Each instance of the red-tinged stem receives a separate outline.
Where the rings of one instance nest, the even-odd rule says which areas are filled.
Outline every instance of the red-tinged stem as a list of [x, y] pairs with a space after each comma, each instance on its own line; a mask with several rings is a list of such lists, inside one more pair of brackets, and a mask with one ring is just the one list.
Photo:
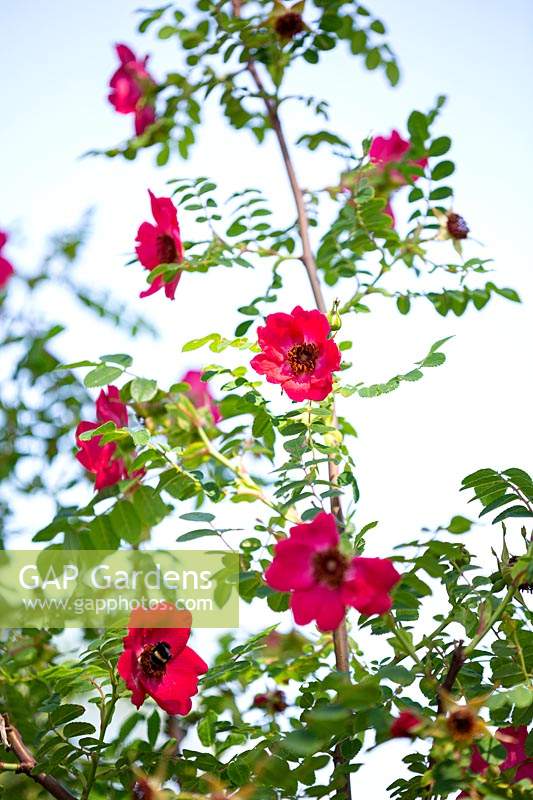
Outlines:
[[[2, 715], [5, 737], [7, 744], [14, 754], [19, 762], [14, 771], [25, 774], [45, 789], [52, 796], [60, 800], [77, 800], [75, 796], [65, 788], [53, 777], [42, 772], [38, 773], [32, 772], [37, 762], [31, 752], [24, 743], [20, 733], [10, 722], [7, 715]], [[13, 770], [13, 765], [9, 764], [3, 764], [2, 768]]]
[[[255, 63], [250, 59], [247, 68], [265, 105], [271, 126], [277, 139], [296, 207], [299, 232], [303, 249], [302, 259], [314, 297], [317, 308], [323, 313], [328, 312], [320, 281], [309, 234], [309, 221], [303, 192], [298, 180], [276, 104], [266, 90]], [[339, 671], [346, 674], [349, 680], [350, 669], [349, 660], [350, 654], [346, 624], [344, 620], [333, 633], [336, 666]], [[340, 497], [332, 497], [331, 502], [331, 510], [337, 521], [338, 527], [342, 529], [344, 521]], [[338, 466], [331, 458], [328, 463], [329, 479], [332, 486], [336, 485], [338, 477]], [[351, 800], [351, 788], [349, 775], [347, 775], [343, 789], [346, 800]], [[241, 0], [232, 0], [232, 5], [235, 16], [240, 16]], [[337, 747], [335, 755], [336, 766], [344, 765], [345, 760]], [[333, 408], [333, 422], [337, 428], [336, 408]]]

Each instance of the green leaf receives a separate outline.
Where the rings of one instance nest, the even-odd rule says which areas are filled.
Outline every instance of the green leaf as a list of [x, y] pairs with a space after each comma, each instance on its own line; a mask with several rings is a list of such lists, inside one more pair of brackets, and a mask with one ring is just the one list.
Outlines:
[[523, 506], [517, 505], [509, 508], [500, 513], [493, 521], [493, 525], [508, 518], [533, 518], [533, 512], [530, 511]]
[[429, 150], [429, 156], [437, 157], [445, 154], [450, 149], [451, 143], [451, 139], [445, 135], [434, 140], [431, 144]]
[[153, 380], [142, 378], [135, 378], [131, 384], [131, 394], [133, 399], [137, 402], [146, 402], [151, 400], [157, 392], [157, 383]]
[[161, 720], [158, 709], [154, 709], [153, 713], [151, 715], [148, 719], [147, 723], [148, 741], [152, 748], [155, 748], [156, 742], [159, 735], [160, 730], [161, 726]]
[[452, 518], [447, 528], [448, 531], [453, 534], [459, 534], [467, 532], [471, 529], [473, 523], [469, 520], [463, 516], [457, 515]]
[[92, 735], [96, 731], [95, 727], [91, 724], [86, 722], [70, 722], [64, 726], [63, 733], [66, 737], [71, 738], [88, 735]]
[[123, 374], [123, 369], [119, 367], [115, 367], [104, 365], [99, 365], [96, 369], [92, 370], [85, 376], [84, 383], [87, 388], [96, 388], [111, 384], [115, 380]]
[[197, 735], [201, 742], [205, 747], [209, 747], [214, 744], [215, 740], [216, 723], [218, 718], [216, 712], [210, 709], [205, 714], [198, 723], [197, 730]]
[[180, 516], [180, 520], [181, 519], [188, 521], [199, 522], [211, 522], [216, 518], [213, 514], [205, 512], [189, 512]]
[[294, 755], [303, 756], [309, 756], [324, 748], [324, 741], [319, 735], [313, 731], [308, 729], [301, 729], [287, 734], [281, 741], [282, 746]]
[[200, 348], [209, 342], [218, 342], [221, 338], [219, 334], [213, 333], [205, 336], [201, 338], [191, 340], [184, 345], [182, 349], [183, 352], [187, 352], [195, 350]]
[[57, 727], [61, 726], [83, 715], [85, 711], [85, 707], [77, 704], [62, 704], [59, 708], [55, 709], [50, 716], [50, 721], [52, 726]]
[[428, 133], [428, 127], [426, 117], [424, 114], [419, 111], [414, 111], [409, 115], [407, 126], [412, 139], [424, 141], [427, 137]]
[[404, 686], [410, 686], [414, 681], [416, 676], [411, 673], [412, 672], [400, 665], [391, 664], [384, 667], [379, 671], [380, 678], [392, 681], [394, 683]]
[[112, 354], [104, 355], [100, 356], [100, 360], [106, 363], [110, 362], [114, 364], [118, 364], [124, 368], [128, 368], [133, 363], [133, 359], [130, 355], [126, 354], [118, 353], [120, 354]]
[[209, 529], [198, 529], [181, 535], [175, 540], [178, 542], [192, 541], [196, 539], [202, 538], [206, 536], [216, 536], [217, 534], [215, 530]]
[[397, 307], [401, 314], [408, 314], [410, 310], [411, 304], [409, 296], [405, 295], [399, 295], [397, 299]]
[[246, 232], [247, 230], [246, 226], [239, 222], [235, 220], [229, 227], [226, 232], [227, 236], [234, 237], [242, 234]]
[[436, 181], [441, 180], [451, 175], [455, 171], [455, 166], [453, 162], [449, 161], [443, 161], [438, 164], [434, 168], [431, 173], [431, 178]]
[[397, 64], [391, 61], [386, 64], [385, 72], [391, 86], [395, 86], [398, 84], [400, 77], [400, 72]]

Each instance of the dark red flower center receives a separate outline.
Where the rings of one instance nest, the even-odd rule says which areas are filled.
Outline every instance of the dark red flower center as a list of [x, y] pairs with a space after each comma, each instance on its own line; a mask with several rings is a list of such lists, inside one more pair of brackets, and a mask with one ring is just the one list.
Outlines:
[[277, 17], [274, 24], [275, 31], [282, 39], [291, 39], [304, 30], [304, 23], [301, 15], [295, 12], [290, 11]]
[[168, 264], [177, 262], [177, 249], [174, 240], [170, 235], [162, 234], [157, 237], [156, 247], [157, 251], [157, 257], [160, 264]]
[[469, 228], [463, 217], [455, 213], [448, 214], [447, 227], [448, 232], [453, 239], [463, 239], [467, 238], [469, 232]]
[[313, 343], [303, 343], [292, 346], [287, 355], [287, 359], [294, 375], [298, 375], [311, 372], [315, 369], [316, 363], [319, 353], [319, 349], [317, 345]]
[[165, 673], [167, 665], [172, 655], [170, 645], [163, 641], [153, 645], [146, 645], [139, 657], [139, 663], [142, 670], [148, 677], [162, 677]]
[[318, 583], [324, 584], [332, 588], [337, 588], [342, 585], [346, 571], [349, 565], [349, 559], [345, 556], [336, 548], [334, 547], [316, 553], [313, 559], [313, 576]]
[[474, 732], [476, 719], [472, 711], [468, 708], [462, 708], [451, 713], [447, 722], [450, 733], [457, 738], [468, 737]]

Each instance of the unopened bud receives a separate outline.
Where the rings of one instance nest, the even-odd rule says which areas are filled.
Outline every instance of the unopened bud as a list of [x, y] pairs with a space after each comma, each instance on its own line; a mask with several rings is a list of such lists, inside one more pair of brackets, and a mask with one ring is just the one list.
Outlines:
[[332, 309], [328, 315], [328, 320], [332, 331], [336, 332], [340, 330], [342, 326], [342, 319], [340, 314], [338, 310], [340, 301], [336, 300], [333, 305]]
[[305, 27], [301, 14], [291, 11], [287, 11], [287, 12], [276, 17], [274, 24], [274, 29], [280, 38], [286, 40], [290, 40], [303, 31]]
[[446, 226], [449, 234], [453, 239], [458, 240], [467, 239], [469, 232], [469, 228], [463, 217], [453, 212], [449, 212]]

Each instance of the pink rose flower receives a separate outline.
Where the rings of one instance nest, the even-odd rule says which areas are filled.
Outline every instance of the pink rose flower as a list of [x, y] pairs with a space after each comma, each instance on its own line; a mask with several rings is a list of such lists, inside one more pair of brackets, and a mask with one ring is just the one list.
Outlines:
[[113, 421], [117, 428], [128, 426], [128, 415], [127, 406], [121, 401], [118, 387], [110, 384], [107, 393], [102, 389], [96, 402], [96, 412], [99, 423], [103, 423], [107, 421]]
[[[526, 779], [533, 781], [533, 758], [527, 756], [525, 745], [528, 734], [526, 724], [518, 727], [499, 728], [496, 733], [495, 738], [499, 740], [505, 749], [507, 754], [505, 760], [498, 766], [501, 771], [515, 769], [514, 782]], [[474, 774], [481, 774], [485, 772], [489, 765], [483, 758], [477, 746], [473, 746], [470, 769]], [[468, 797], [464, 792], [459, 797]]]
[[149, 93], [156, 85], [155, 81], [146, 68], [149, 55], [140, 61], [129, 47], [123, 44], [117, 44], [115, 48], [121, 64], [110, 79], [110, 89], [109, 100], [117, 112], [123, 114], [135, 114], [135, 130], [137, 135], [143, 133], [145, 129], [155, 121], [155, 111], [153, 106], [149, 101]]
[[135, 478], [140, 479], [144, 474], [144, 470], [139, 470], [129, 474], [124, 459], [116, 457], [117, 447], [116, 442], [109, 442], [100, 447], [101, 436], [94, 436], [89, 440], [85, 441], [80, 439], [80, 435], [87, 431], [96, 429], [105, 422], [111, 421], [119, 428], [128, 426], [128, 417], [127, 406], [120, 400], [120, 392], [116, 386], [110, 385], [106, 391], [102, 389], [96, 402], [96, 422], [81, 420], [76, 429], [76, 443], [79, 449], [75, 457], [87, 470], [95, 475], [95, 489], [99, 491], [115, 484], [124, 478]]
[[206, 382], [202, 381], [202, 372], [195, 370], [190, 370], [182, 376], [181, 380], [189, 384], [191, 388], [188, 393], [189, 398], [195, 407], [200, 408], [208, 408], [211, 413], [214, 422], [217, 423], [221, 420], [221, 415], [218, 407], [211, 394], [209, 386]]
[[3, 257], [1, 252], [8, 239], [8, 234], [5, 232], [0, 230], [0, 291], [3, 290], [14, 273], [14, 269], [11, 263]]
[[265, 573], [265, 579], [270, 588], [291, 593], [290, 604], [296, 623], [304, 625], [315, 619], [321, 631], [335, 630], [343, 619], [347, 605], [353, 607], [365, 615], [384, 614], [390, 610], [392, 603], [389, 592], [401, 578], [390, 560], [377, 558], [348, 557], [339, 550], [340, 540], [334, 515], [321, 512], [309, 523], [302, 523], [291, 528], [289, 537], [276, 544], [274, 560]]
[[340, 368], [341, 355], [337, 344], [329, 338], [330, 326], [326, 315], [317, 310], [307, 311], [298, 306], [290, 313], [274, 313], [266, 317], [266, 325], [258, 328], [258, 338], [262, 353], [252, 359], [251, 366], [257, 372], [266, 376], [268, 382], [280, 384], [290, 399], [295, 401], [324, 399], [332, 392], [332, 373]]
[[[136, 253], [141, 264], [150, 271], [162, 264], [180, 264], [183, 259], [183, 248], [177, 215], [177, 211], [171, 199], [164, 197], [158, 198], [149, 190], [152, 212], [156, 225], [144, 221], [138, 229], [136, 240]], [[156, 278], [147, 290], [141, 292], [140, 297], [145, 297], [153, 294], [163, 288], [167, 297], [173, 300], [177, 286], [181, 277], [180, 270], [172, 280], [165, 283], [164, 276], [160, 275]]]
[[[370, 161], [381, 171], [388, 170], [389, 164], [397, 164], [403, 162], [404, 158], [411, 148], [411, 143], [401, 137], [397, 130], [393, 130], [389, 137], [379, 136], [373, 138], [369, 152]], [[389, 174], [392, 180], [400, 186], [406, 183], [405, 177], [397, 170], [392, 169]], [[409, 161], [408, 163], [413, 166], [415, 165], [424, 168], [428, 162], [428, 158], [423, 158], [416, 161]], [[420, 177], [417, 175], [413, 175], [412, 179], [414, 183]]]

